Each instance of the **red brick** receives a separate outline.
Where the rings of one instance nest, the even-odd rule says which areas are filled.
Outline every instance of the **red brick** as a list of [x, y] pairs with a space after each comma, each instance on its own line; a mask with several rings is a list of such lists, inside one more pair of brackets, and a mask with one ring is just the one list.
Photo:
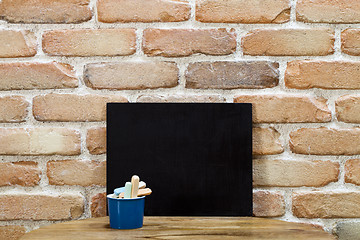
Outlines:
[[69, 185], [92, 186], [92, 185], [105, 186], [106, 184], [106, 162], [89, 161], [75, 160], [62, 160], [60, 161], [49, 161], [47, 164], [47, 175], [49, 180], [49, 184], [54, 185]]
[[233, 28], [229, 31], [223, 28], [219, 29], [145, 29], [143, 35], [143, 49], [144, 53], [150, 56], [179, 57], [189, 56], [198, 53], [210, 55], [229, 55], [236, 51], [236, 35]]
[[11, 23], [49, 23], [53, 24], [58, 23], [78, 23], [90, 20], [92, 15], [89, 5], [90, 0], [33, 0], [29, 1], [19, 0], [2, 0], [0, 4], [0, 18], [7, 21]]
[[90, 207], [91, 211], [91, 216], [94, 217], [105, 217], [106, 215], [106, 193], [104, 192], [105, 193], [100, 193], [91, 198], [91, 203]]
[[283, 160], [277, 160], [257, 159], [253, 161], [253, 184], [256, 186], [291, 187], [310, 186], [319, 187], [327, 185], [331, 182], [335, 182], [338, 180], [339, 170], [339, 163], [335, 163], [330, 161], [315, 161], [303, 160], [299, 161]]
[[70, 195], [66, 194], [58, 195], [41, 195], [19, 194], [15, 195], [11, 194], [0, 195], [0, 220], [69, 220], [79, 218], [83, 214], [84, 206], [84, 200], [82, 196], [78, 195]]
[[282, 23], [290, 21], [290, 8], [288, 0], [265, 0], [259, 1], [237, 0], [223, 1], [225, 0], [196, 0], [196, 20], [202, 22], [229, 23]]
[[30, 57], [34, 56], [37, 52], [36, 38], [33, 32], [26, 30], [21, 31], [7, 30], [0, 30], [0, 58], [7, 58], [26, 57]]
[[335, 103], [336, 110], [338, 122], [339, 121], [351, 123], [360, 123], [360, 96], [358, 95], [346, 95], [338, 98]]
[[176, 22], [188, 20], [190, 17], [190, 5], [188, 1], [178, 0], [107, 0], [98, 0], [97, 6], [98, 14], [98, 20], [101, 22], [111, 23], [116, 22]]
[[264, 128], [257, 127], [253, 128], [253, 154], [256, 155], [278, 154], [283, 153], [284, 149], [279, 139], [280, 135], [280, 133], [273, 128]]
[[86, 141], [87, 147], [90, 153], [96, 155], [106, 153], [106, 128], [102, 127], [100, 128], [92, 128], [87, 131]]
[[115, 95], [111, 96], [107, 95], [108, 96], [94, 95], [90, 94], [86, 95], [64, 94], [51, 93], [46, 95], [36, 96], [33, 100], [33, 114], [36, 120], [41, 121], [104, 121], [106, 117], [106, 103], [111, 102], [127, 102], [127, 99], [123, 97]]
[[202, 62], [190, 63], [185, 73], [186, 79], [186, 88], [219, 89], [255, 88], [256, 89], [275, 87], [278, 83], [279, 79], [278, 67], [279, 67], [278, 63], [263, 61], [256, 61], [246, 62], [248, 61], [234, 62], [221, 61], [217, 62]]
[[23, 186], [34, 186], [39, 184], [41, 172], [36, 162], [4, 162], [0, 164], [0, 172], [2, 173], [0, 176], [0, 186], [20, 185]]
[[277, 30], [269, 29], [257, 29], [249, 32], [242, 40], [243, 53], [246, 55], [256, 55], [279, 56], [305, 56], [328, 55], [334, 53], [334, 31], [329, 29], [281, 29]]
[[63, 128], [57, 128], [43, 127], [41, 128], [0, 128], [0, 155], [56, 155], [54, 154], [63, 155], [77, 155], [81, 153], [81, 147], [80, 134], [75, 130]]
[[237, 103], [253, 103], [253, 122], [260, 123], [286, 123], [309, 122], [327, 122], [331, 121], [331, 112], [328, 108], [326, 102], [327, 100], [323, 98], [319, 98], [303, 96], [287, 95], [275, 95], [244, 95], [235, 97], [234, 102]]
[[347, 29], [341, 32], [341, 48], [343, 52], [350, 55], [359, 56], [360, 54], [360, 30], [358, 29]]
[[290, 88], [305, 89], [315, 88], [330, 89], [360, 89], [360, 62], [344, 61], [337, 61], [301, 60], [296, 60], [288, 63], [287, 68], [285, 74], [285, 83], [286, 87]]
[[255, 191], [253, 194], [253, 215], [257, 217], [276, 217], [283, 216], [285, 213], [285, 203], [283, 194], [279, 192], [267, 191]]
[[84, 79], [87, 86], [96, 89], [106, 89], [129, 90], [165, 88], [175, 87], [178, 83], [178, 72], [179, 70], [175, 62], [153, 62], [149, 61], [145, 62], [140, 62], [130, 62], [108, 63], [95, 63], [86, 65], [84, 75]]
[[49, 55], [58, 56], [113, 56], [130, 55], [136, 52], [136, 36], [135, 29], [99, 29], [93, 30], [87, 29], [65, 30], [47, 31], [43, 36], [43, 51]]
[[24, 226], [10, 225], [6, 225], [8, 226], [0, 226], [0, 239], [5, 240], [16, 240], [23, 236], [25, 234], [26, 230]]
[[337, 129], [321, 127], [322, 128], [303, 128], [296, 131], [290, 133], [290, 140], [289, 144], [292, 152], [300, 154], [328, 155], [351, 155], [360, 154], [360, 145], [358, 144], [360, 140], [360, 128], [341, 129]]
[[27, 63], [19, 62], [17, 63], [0, 63], [0, 90], [14, 90], [37, 89], [49, 89], [70, 88], [74, 88], [78, 86], [78, 81], [71, 65], [60, 63], [55, 62], [43, 63]]
[[28, 109], [29, 104], [25, 99], [24, 97], [20, 96], [13, 96], [15, 95], [11, 96], [0, 97], [0, 122], [8, 123], [13, 122], [24, 122], [28, 112], [27, 107]]
[[351, 159], [345, 162], [345, 182], [348, 183], [352, 183], [358, 185], [360, 185], [360, 159]]

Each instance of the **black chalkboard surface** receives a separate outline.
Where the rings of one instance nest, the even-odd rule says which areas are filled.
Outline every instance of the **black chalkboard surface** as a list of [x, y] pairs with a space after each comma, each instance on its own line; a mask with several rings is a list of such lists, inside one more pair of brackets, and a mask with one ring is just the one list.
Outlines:
[[114, 188], [123, 186], [126, 181], [130, 181], [132, 175], [137, 174], [154, 192], [146, 198], [145, 209], [145, 215], [156, 216], [252, 216], [252, 115], [251, 104], [237, 103], [115, 103], [107, 103], [107, 192], [112, 193]]

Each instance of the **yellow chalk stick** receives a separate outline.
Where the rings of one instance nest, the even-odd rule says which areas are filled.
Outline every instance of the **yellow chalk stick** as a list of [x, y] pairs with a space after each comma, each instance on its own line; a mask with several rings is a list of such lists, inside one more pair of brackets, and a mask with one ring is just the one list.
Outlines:
[[146, 189], [139, 189], [137, 197], [138, 195], [138, 197], [150, 195], [152, 192], [153, 191], [149, 188], [144, 188]]
[[131, 198], [136, 198], [138, 194], [139, 188], [139, 177], [137, 175], [133, 175], [135, 176], [132, 176], [131, 183]]

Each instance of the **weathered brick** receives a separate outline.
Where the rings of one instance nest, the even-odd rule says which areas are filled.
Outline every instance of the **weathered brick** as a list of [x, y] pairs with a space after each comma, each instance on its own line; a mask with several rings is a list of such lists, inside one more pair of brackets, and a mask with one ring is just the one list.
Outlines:
[[256, 155], [277, 154], [281, 154], [284, 150], [284, 149], [279, 139], [280, 135], [280, 133], [273, 128], [263, 128], [255, 127], [252, 132], [253, 134], [253, 154]]
[[190, 6], [188, 1], [178, 0], [107, 0], [98, 0], [97, 6], [98, 14], [98, 20], [101, 22], [111, 23], [116, 22], [176, 22], [188, 20], [190, 17]]
[[116, 89], [121, 90], [134, 89], [143, 89], [166, 88], [175, 87], [178, 83], [178, 72], [179, 70], [175, 62], [152, 62], [148, 61], [146, 62], [131, 62], [109, 63], [101, 63], [87, 64], [85, 68], [84, 79], [87, 86], [96, 89]]
[[28, 109], [29, 104], [25, 99], [24, 97], [20, 96], [6, 96], [4, 97], [0, 97], [0, 122], [24, 122], [26, 117], [28, 113], [27, 107]]
[[60, 23], [78, 23], [90, 20], [92, 15], [89, 5], [90, 0], [33, 0], [29, 1], [19, 0], [2, 0], [0, 4], [0, 18], [7, 21], [11, 23], [53, 23], [51, 24]]
[[74, 88], [78, 86], [78, 80], [75, 75], [75, 73], [70, 65], [61, 63], [54, 62], [44, 63], [22, 63], [0, 63], [0, 90], [13, 90], [36, 89], [47, 89], [70, 88]]
[[297, 21], [309, 22], [316, 23], [360, 23], [360, 3], [356, 0], [338, 0], [334, 1], [320, 0], [298, 0], [296, 6], [296, 17]]
[[257, 217], [274, 217], [283, 216], [285, 213], [285, 203], [283, 195], [279, 192], [267, 191], [255, 191], [253, 194], [253, 215]]
[[89, 161], [73, 160], [62, 160], [60, 161], [49, 161], [47, 164], [47, 175], [49, 180], [49, 184], [54, 185], [69, 185], [92, 186], [92, 185], [105, 186], [106, 184], [106, 162]]
[[44, 52], [50, 55], [61, 56], [113, 56], [130, 55], [136, 52], [136, 36], [135, 29], [99, 29], [93, 30], [87, 29], [65, 30], [47, 31], [43, 36], [43, 40], [42, 44]]
[[253, 122], [260, 123], [286, 123], [309, 122], [327, 122], [331, 121], [331, 111], [327, 108], [326, 99], [313, 97], [289, 95], [246, 95], [235, 97], [234, 103], [253, 103]]
[[143, 49], [144, 53], [150, 56], [178, 57], [189, 56], [198, 53], [210, 55], [229, 55], [236, 51], [236, 35], [233, 29], [229, 31], [223, 28], [219, 29], [145, 29], [143, 35]]
[[336, 239], [341, 240], [358, 240], [360, 235], [360, 222], [337, 222], [333, 230], [334, 234], [339, 238]]
[[57, 128], [43, 127], [41, 128], [0, 128], [0, 155], [52, 155], [56, 154], [61, 155], [77, 155], [81, 153], [80, 144], [81, 146], [80, 138], [80, 134], [75, 130], [63, 128]]
[[127, 102], [127, 99], [121, 96], [105, 96], [89, 94], [87, 95], [63, 94], [50, 93], [50, 94], [38, 96], [34, 97], [33, 102], [33, 114], [36, 120], [41, 121], [104, 121], [106, 117], [106, 103], [111, 102]]
[[39, 184], [41, 172], [36, 162], [4, 162], [0, 164], [0, 173], [1, 171], [0, 180], [0, 186], [20, 185], [23, 186], [34, 186]]
[[292, 152], [300, 154], [328, 155], [351, 155], [360, 154], [360, 145], [358, 144], [360, 140], [360, 128], [342, 129], [335, 129], [322, 127], [320, 128], [303, 128], [296, 131], [290, 133], [290, 140], [289, 144]]
[[351, 159], [345, 162], [345, 182], [350, 183], [357, 184], [355, 185], [360, 185], [360, 159]]
[[288, 63], [285, 73], [285, 83], [286, 87], [290, 88], [305, 89], [315, 88], [330, 89], [360, 89], [360, 62], [342, 61], [330, 61], [308, 60], [303, 61], [301, 60], [297, 60]]
[[0, 226], [0, 239], [5, 240], [16, 240], [23, 236], [25, 234], [26, 230], [24, 226], [10, 225], [6, 225], [8, 226]]
[[91, 211], [91, 216], [94, 217], [105, 217], [106, 215], [106, 193], [100, 193], [91, 198], [91, 203], [90, 207]]
[[106, 153], [106, 128], [102, 127], [98, 128], [92, 128], [87, 131], [86, 141], [87, 147], [90, 153], [96, 155]]
[[27, 30], [20, 31], [8, 30], [0, 30], [0, 58], [7, 58], [26, 57], [30, 57], [35, 56], [37, 52], [36, 47], [37, 47], [36, 43], [36, 39], [35, 34]]
[[293, 194], [292, 199], [292, 210], [294, 215], [301, 218], [349, 218], [360, 217], [360, 192], [344, 192], [346, 191], [338, 192], [328, 191], [324, 192], [318, 191], [314, 191], [312, 192], [298, 192]]
[[277, 30], [269, 29], [257, 29], [259, 30], [250, 31], [242, 40], [243, 53], [246, 55], [256, 55], [279, 56], [299, 56], [328, 55], [334, 53], [334, 31], [329, 29], [281, 29]]
[[337, 118], [339, 121], [351, 123], [360, 123], [360, 96], [358, 95], [346, 95], [338, 98], [335, 102], [335, 103]]
[[137, 98], [137, 102], [181, 102], [195, 102], [193, 103], [199, 102], [197, 103], [206, 102], [224, 102], [226, 98], [219, 96], [221, 95], [179, 95], [175, 94], [175, 95], [166, 96], [160, 95], [142, 95]]
[[278, 63], [263, 61], [255, 61], [247, 62], [249, 61], [233, 62], [222, 61], [220, 62], [204, 62], [190, 63], [186, 72], [186, 88], [225, 89], [248, 88], [253, 88], [257, 89], [262, 88], [270, 88], [278, 85], [279, 77], [278, 69], [279, 65]]
[[49, 195], [11, 194], [0, 195], [0, 220], [67, 220], [79, 218], [83, 214], [84, 206], [84, 201], [82, 196], [78, 195], [70, 195], [66, 194], [58, 195]]
[[196, 0], [196, 20], [201, 22], [232, 23], [282, 23], [290, 21], [290, 8], [288, 0], [257, 0], [253, 1], [243, 0], [230, 0], [226, 1], [220, 0]]
[[327, 185], [331, 182], [335, 182], [338, 180], [339, 170], [339, 163], [335, 163], [330, 161], [315, 161], [303, 160], [299, 161], [285, 160], [277, 160], [257, 159], [253, 161], [253, 184], [256, 186], [270, 186], [287, 187], [310, 186], [318, 187]]
[[347, 29], [341, 32], [341, 48], [344, 53], [351, 55], [359, 56], [360, 54], [360, 29]]

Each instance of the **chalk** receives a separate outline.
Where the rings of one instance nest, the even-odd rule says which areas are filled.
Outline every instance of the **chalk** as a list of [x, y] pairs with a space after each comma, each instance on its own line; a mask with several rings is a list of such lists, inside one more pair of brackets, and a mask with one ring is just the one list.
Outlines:
[[131, 183], [131, 198], [136, 198], [138, 194], [139, 188], [139, 177], [137, 175], [133, 175], [135, 176], [132, 176]]
[[126, 187], [122, 187], [114, 189], [114, 193], [117, 197], [121, 192], [124, 192], [125, 188]]
[[138, 195], [138, 197], [150, 195], [152, 192], [153, 191], [149, 188], [144, 188], [146, 189], [139, 189], [137, 197]]
[[146, 187], [146, 183], [144, 181], [140, 181], [139, 184], [139, 189], [142, 189]]
[[126, 182], [125, 187], [124, 194], [124, 198], [131, 198], [131, 194], [132, 184], [130, 182]]

